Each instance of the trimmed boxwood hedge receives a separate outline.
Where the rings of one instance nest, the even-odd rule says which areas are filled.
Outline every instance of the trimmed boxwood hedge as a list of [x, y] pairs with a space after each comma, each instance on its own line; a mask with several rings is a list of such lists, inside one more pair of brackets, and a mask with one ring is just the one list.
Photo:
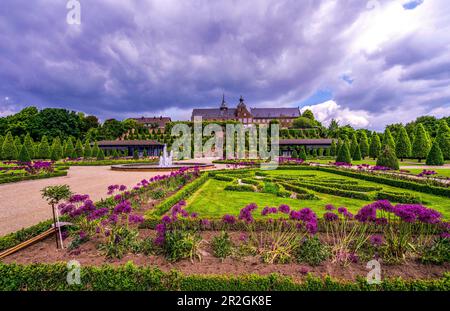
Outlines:
[[433, 186], [432, 185], [406, 180], [390, 178], [382, 176], [360, 172], [352, 172], [348, 170], [334, 169], [332, 168], [320, 167], [315, 168], [321, 171], [337, 174], [348, 177], [384, 184], [395, 187], [402, 188], [419, 192], [442, 196], [450, 197], [450, 188]]
[[397, 193], [385, 191], [381, 191], [376, 193], [375, 199], [378, 200], [388, 200], [394, 202], [408, 204], [427, 204], [421, 198], [416, 196], [409, 193]]
[[147, 214], [148, 215], [154, 214], [158, 215], [162, 215], [168, 211], [173, 206], [180, 201], [186, 199], [202, 186], [209, 178], [209, 173], [205, 172], [199, 177], [186, 185], [180, 190], [173, 195], [164, 200], [156, 206], [154, 210], [150, 210]]
[[355, 191], [347, 190], [343, 190], [335, 188], [327, 187], [320, 185], [308, 183], [298, 181], [294, 183], [294, 184], [317, 192], [334, 195], [343, 197], [347, 197], [357, 199], [369, 201], [373, 199], [372, 198], [371, 196], [365, 193]]
[[404, 280], [400, 278], [382, 280], [380, 284], [369, 285], [364, 278], [360, 277], [355, 281], [343, 281], [334, 279], [328, 276], [324, 277], [307, 276], [304, 281], [298, 282], [289, 277], [277, 274], [263, 275], [250, 274], [237, 276], [227, 275], [185, 275], [178, 271], [164, 272], [157, 268], [151, 267], [138, 267], [130, 263], [117, 267], [106, 265], [99, 267], [86, 266], [81, 267], [80, 276], [81, 284], [69, 285], [67, 281], [68, 268], [65, 263], [49, 264], [33, 264], [29, 265], [5, 264], [0, 264], [0, 291], [65, 291], [69, 290], [82, 291], [226, 291], [365, 291], [450, 291], [450, 274], [446, 273], [443, 277], [437, 279], [421, 280]]

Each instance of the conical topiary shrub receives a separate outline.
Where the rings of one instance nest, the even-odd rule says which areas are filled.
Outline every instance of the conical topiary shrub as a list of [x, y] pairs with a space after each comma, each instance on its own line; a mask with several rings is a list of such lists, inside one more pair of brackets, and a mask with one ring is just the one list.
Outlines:
[[338, 155], [336, 159], [336, 162], [348, 163], [351, 164], [351, 158], [350, 151], [348, 145], [348, 143], [343, 143], [341, 147], [339, 149]]
[[25, 145], [22, 145], [21, 149], [19, 153], [18, 160], [21, 162], [31, 162], [31, 158]]
[[355, 161], [359, 161], [363, 158], [362, 157], [359, 145], [356, 145], [352, 158]]
[[439, 143], [436, 139], [432, 146], [426, 160], [426, 164], [429, 165], [441, 166], [444, 165], [444, 158], [441, 150], [439, 146]]
[[393, 149], [389, 145], [385, 145], [383, 149], [380, 153], [377, 160], [376, 165], [390, 168], [394, 170], [398, 170], [399, 169], [399, 165], [398, 160]]

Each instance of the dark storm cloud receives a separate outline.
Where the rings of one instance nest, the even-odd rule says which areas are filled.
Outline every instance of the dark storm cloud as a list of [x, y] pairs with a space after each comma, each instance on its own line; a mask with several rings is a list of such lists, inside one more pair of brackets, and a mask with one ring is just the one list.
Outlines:
[[[9, 97], [8, 109], [0, 110], [3, 113], [29, 105], [65, 107], [99, 115], [104, 118], [128, 116], [145, 112], [179, 109], [186, 112], [193, 107], [217, 105], [223, 91], [227, 94], [228, 102], [233, 105], [242, 93], [250, 106], [266, 103], [280, 105], [294, 105], [320, 89], [331, 88], [341, 106], [356, 110], [383, 111], [405, 99], [410, 88], [401, 84], [399, 80], [447, 79], [444, 70], [439, 71], [439, 63], [446, 64], [441, 58], [448, 50], [448, 40], [434, 40], [428, 37], [428, 42], [423, 45], [420, 37], [402, 37], [385, 45], [382, 51], [356, 57], [348, 50], [353, 38], [344, 34], [367, 12], [366, 1], [356, 0], [336, 1], [298, 0], [224, 1], [115, 1], [111, 0], [81, 1], [82, 20], [80, 26], [66, 24], [66, 0], [3, 0], [0, 16], [0, 97]], [[382, 75], [395, 66], [405, 66], [402, 78], [393, 83]], [[343, 64], [352, 59], [352, 79], [356, 80], [350, 86], [339, 78], [345, 74]], [[420, 85], [420, 99], [430, 101], [425, 95], [431, 86]], [[441, 60], [421, 67], [413, 67], [429, 58]], [[415, 9], [426, 7], [426, 2]]]

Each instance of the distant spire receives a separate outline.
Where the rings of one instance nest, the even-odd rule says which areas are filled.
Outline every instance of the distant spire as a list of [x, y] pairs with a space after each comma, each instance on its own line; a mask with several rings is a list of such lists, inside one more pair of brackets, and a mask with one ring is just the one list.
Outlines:
[[224, 95], [223, 93], [222, 102], [220, 108], [222, 110], [227, 110], [228, 108], [227, 109], [227, 104], [226, 104]]

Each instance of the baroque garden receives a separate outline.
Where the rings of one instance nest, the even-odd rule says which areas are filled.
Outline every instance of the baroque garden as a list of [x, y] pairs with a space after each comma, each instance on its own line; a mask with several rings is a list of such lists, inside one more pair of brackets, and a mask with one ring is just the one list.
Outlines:
[[[30, 107], [17, 114], [0, 119], [0, 143], [1, 149], [0, 192], [6, 205], [11, 207], [0, 220], [3, 235], [0, 239], [0, 289], [7, 290], [323, 290], [448, 290], [450, 286], [449, 262], [450, 256], [449, 229], [450, 209], [450, 118], [421, 117], [410, 123], [389, 125], [380, 133], [350, 127], [334, 121], [325, 128], [308, 109], [302, 112], [297, 108], [247, 109], [242, 96], [236, 108], [228, 108], [224, 97], [218, 109], [193, 109], [192, 118], [202, 116], [203, 128], [212, 123], [224, 129], [227, 125], [277, 125], [280, 129], [277, 168], [265, 169], [270, 159], [258, 157], [248, 158], [250, 136], [244, 134], [245, 149], [242, 156], [227, 157], [225, 149], [213, 148], [211, 153], [192, 159], [194, 148], [177, 145], [172, 129], [181, 123], [193, 128], [192, 121], [174, 122], [168, 117], [137, 118], [120, 121], [112, 119], [100, 124], [96, 118], [60, 109], [38, 109]], [[81, 268], [78, 282], [67, 282], [66, 274], [75, 266]], [[28, 195], [37, 199], [27, 206], [21, 197]], [[100, 189], [99, 193], [79, 192], [85, 182], [86, 189]], [[181, 153], [185, 155], [171, 164], [166, 160]], [[202, 145], [215, 136], [211, 133], [202, 137]], [[76, 181], [75, 173], [86, 177], [82, 182]], [[35, 223], [28, 219], [30, 214], [37, 216]], [[272, 138], [270, 132], [267, 141], [269, 147]], [[225, 143], [233, 139], [225, 136]]]

